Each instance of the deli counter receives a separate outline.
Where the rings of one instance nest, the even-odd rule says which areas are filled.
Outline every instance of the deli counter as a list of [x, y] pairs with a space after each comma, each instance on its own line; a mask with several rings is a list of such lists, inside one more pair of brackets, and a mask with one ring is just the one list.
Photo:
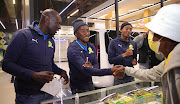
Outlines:
[[56, 97], [53, 99], [41, 102], [41, 104], [161, 104], [161, 94], [162, 90], [161, 86], [151, 86], [150, 82], [145, 82], [140, 80], [136, 80], [136, 81], [131, 82], [114, 86], [103, 88], [98, 88], [95, 90], [87, 92], [81, 93], [75, 94], [77, 95], [73, 95], [66, 97], [60, 97], [58, 98]]

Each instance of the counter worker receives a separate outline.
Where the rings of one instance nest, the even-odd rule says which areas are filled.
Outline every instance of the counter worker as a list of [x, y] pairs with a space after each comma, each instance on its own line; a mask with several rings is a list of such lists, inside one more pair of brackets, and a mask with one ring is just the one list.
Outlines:
[[[166, 58], [165, 60], [158, 65], [153, 67], [154, 68], [143, 70], [145, 69], [135, 69], [131, 67], [125, 67], [125, 70], [126, 74], [137, 78], [143, 80], [157, 81], [161, 81], [162, 85], [163, 94], [162, 103], [165, 104], [179, 104], [180, 100], [180, 49], [180, 10], [180, 4], [171, 4], [166, 6], [165, 6], [159, 10], [157, 14], [154, 16], [153, 20], [145, 25], [150, 31], [148, 33], [148, 42], [150, 47], [154, 52], [158, 53], [162, 53]], [[114, 74], [115, 75], [119, 74], [117, 70]]]
[[41, 101], [54, 98], [50, 95], [44, 92], [40, 91], [44, 84], [52, 80], [54, 74], [58, 74], [65, 79], [65, 80], [64, 84], [68, 83], [68, 77], [66, 73], [67, 72], [62, 69], [57, 67], [53, 60], [54, 56], [55, 48], [55, 44], [53, 39], [51, 38], [55, 35], [56, 31], [60, 29], [61, 18], [58, 13], [55, 10], [51, 9], [46, 9], [42, 14], [39, 23], [35, 21], [32, 25], [28, 26], [28, 28], [22, 29], [14, 33], [14, 34], [6, 50], [4, 58], [2, 64], [2, 69], [6, 72], [15, 76], [16, 76], [14, 84], [15, 88], [16, 95], [16, 99], [15, 100], [16, 104], [40, 104]]
[[[77, 39], [75, 40], [69, 45], [67, 53], [68, 61], [70, 70], [69, 74], [70, 78], [70, 86], [72, 93], [73, 94], [80, 93], [88, 91], [94, 90], [94, 88], [92, 80], [92, 76], [96, 76], [111, 75], [115, 70], [119, 68], [119, 66], [116, 66], [112, 68], [106, 69], [98, 69], [99, 67], [96, 54], [95, 47], [92, 43], [89, 43], [89, 39], [90, 33], [89, 26], [80, 19], [77, 19], [72, 22], [72, 23], [74, 30], [74, 35], [75, 35]], [[82, 65], [86, 63], [89, 67], [89, 64], [91, 67], [84, 68]]]
[[[120, 34], [115, 39], [111, 40], [108, 48], [108, 59], [110, 64], [119, 65], [127, 66], [132, 67], [137, 64], [137, 59], [136, 61], [137, 55], [137, 46], [135, 42], [130, 39], [130, 36], [132, 32], [132, 25], [130, 23], [126, 22], [125, 22], [121, 25]], [[126, 76], [122, 79], [115, 78], [114, 81], [114, 85], [122, 84], [125, 83], [129, 82], [134, 81], [134, 78], [130, 76], [126, 75], [124, 75]]]

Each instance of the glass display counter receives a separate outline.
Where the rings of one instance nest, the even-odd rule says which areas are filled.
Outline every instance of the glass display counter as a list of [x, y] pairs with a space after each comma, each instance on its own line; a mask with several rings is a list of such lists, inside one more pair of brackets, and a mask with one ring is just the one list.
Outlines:
[[[118, 85], [104, 88], [98, 88], [95, 90], [87, 92], [81, 93], [67, 97], [61, 98], [56, 98], [49, 100], [41, 102], [41, 104], [106, 104], [108, 103], [103, 102], [103, 99], [110, 95], [115, 94], [124, 95], [128, 93], [126, 92], [129, 92], [141, 90], [147, 89], [151, 87], [149, 83], [144, 84], [144, 81], [138, 80], [128, 83]], [[143, 101], [140, 97], [136, 99], [136, 101], [134, 100], [128, 103], [114, 103], [114, 104], [134, 104], [134, 103], [139, 104], [161, 104], [161, 98], [155, 95], [149, 98], [147, 96], [143, 98]], [[112, 102], [108, 104], [113, 104]], [[144, 99], [145, 98], [147, 99]]]

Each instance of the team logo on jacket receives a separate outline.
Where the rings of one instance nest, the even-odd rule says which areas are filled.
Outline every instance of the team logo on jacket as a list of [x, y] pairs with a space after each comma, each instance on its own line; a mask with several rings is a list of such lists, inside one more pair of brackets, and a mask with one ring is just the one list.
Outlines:
[[129, 49], [134, 50], [133, 45], [131, 43], [129, 46]]
[[54, 48], [53, 47], [51, 41], [48, 41], [48, 47]]
[[38, 39], [32, 39], [32, 41], [36, 42], [37, 43], [38, 43]]
[[89, 54], [94, 53], [94, 52], [90, 46], [88, 49], [89, 50]]
[[122, 44], [118, 44], [118, 46], [122, 48]]

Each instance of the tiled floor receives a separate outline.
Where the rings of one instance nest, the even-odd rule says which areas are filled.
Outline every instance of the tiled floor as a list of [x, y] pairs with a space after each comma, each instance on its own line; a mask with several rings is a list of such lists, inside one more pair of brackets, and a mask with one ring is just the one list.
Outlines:
[[14, 84], [12, 83], [10, 83], [11, 75], [4, 72], [0, 69], [0, 103], [3, 104], [15, 104], [14, 99], [15, 99]]

